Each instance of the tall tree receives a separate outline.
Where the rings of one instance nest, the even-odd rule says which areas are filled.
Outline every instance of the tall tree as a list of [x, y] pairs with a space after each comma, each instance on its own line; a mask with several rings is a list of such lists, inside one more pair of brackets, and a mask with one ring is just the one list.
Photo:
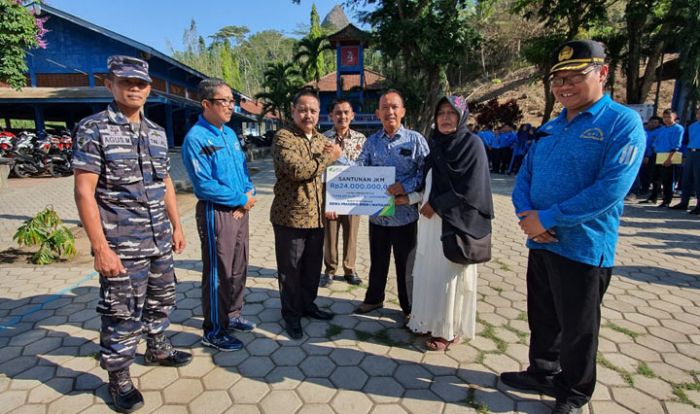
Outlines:
[[297, 51], [293, 59], [301, 68], [303, 75], [306, 81], [314, 80], [317, 84], [322, 76], [325, 75], [324, 52], [333, 49], [324, 36], [315, 38], [310, 37], [306, 37], [301, 39], [297, 45]]
[[[516, 0], [513, 9], [516, 13], [521, 13], [525, 19], [536, 19], [549, 29], [546, 34], [538, 36], [530, 42], [529, 49], [525, 54], [527, 59], [538, 66], [544, 87], [545, 97], [545, 107], [542, 122], [549, 120], [554, 106], [554, 99], [551, 93], [547, 77], [551, 66], [551, 54], [556, 46], [555, 42], [572, 40], [581, 35], [585, 35], [587, 30], [605, 19], [607, 15], [606, 0]], [[538, 62], [533, 62], [532, 58], [542, 59]]]
[[0, 81], [6, 83], [17, 90], [26, 85], [25, 74], [28, 70], [25, 59], [27, 50], [38, 47], [45, 47], [43, 36], [46, 32], [43, 26], [45, 19], [36, 19], [31, 10], [23, 6], [22, 2], [14, 0], [0, 0], [0, 63]]
[[264, 83], [265, 91], [255, 95], [256, 98], [263, 100], [263, 111], [261, 116], [267, 113], [275, 113], [288, 123], [291, 119], [291, 103], [293, 96], [302, 84], [299, 70], [291, 63], [284, 63], [278, 62], [269, 64], [264, 72]]
[[374, 43], [388, 63], [387, 73], [390, 84], [401, 87], [405, 96], [408, 113], [407, 120], [415, 128], [427, 134], [432, 121], [432, 112], [441, 94], [450, 90], [446, 74], [451, 66], [465, 64], [470, 51], [474, 50], [480, 38], [468, 20], [471, 0], [375, 0], [349, 1], [345, 3], [358, 9], [361, 20], [373, 28]]

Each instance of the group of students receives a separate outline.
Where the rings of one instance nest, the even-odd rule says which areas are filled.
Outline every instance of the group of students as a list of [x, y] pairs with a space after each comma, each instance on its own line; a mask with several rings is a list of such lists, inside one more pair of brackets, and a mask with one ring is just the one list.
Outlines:
[[[640, 203], [657, 203], [661, 194], [662, 200], [658, 207], [685, 211], [689, 209], [690, 198], [700, 196], [700, 108], [696, 112], [696, 120], [684, 128], [677, 120], [677, 114], [671, 109], [666, 109], [661, 117], [655, 116], [650, 118], [645, 127], [647, 138], [647, 145], [643, 162], [631, 191], [638, 196], [647, 196]], [[681, 197], [678, 204], [671, 206], [672, 199], [677, 188], [681, 190]], [[700, 215], [700, 203], [696, 203], [695, 207], [688, 214]]]
[[[396, 181], [386, 189], [395, 201], [395, 215], [369, 217], [370, 265], [367, 292], [354, 313], [362, 314], [383, 308], [391, 255], [393, 251], [399, 301], [406, 328], [426, 336], [426, 349], [445, 350], [459, 337], [472, 338], [475, 330], [477, 266], [448, 260], [446, 230], [481, 240], [489, 234], [494, 216], [486, 145], [467, 127], [468, 109], [463, 97], [443, 96], [434, 110], [434, 127], [429, 140], [402, 125], [406, 111], [400, 91], [389, 90], [382, 94], [376, 114], [383, 128], [364, 140], [349, 129], [353, 111], [348, 101], [335, 101], [332, 112], [336, 128], [325, 136], [316, 130], [321, 105], [315, 91], [304, 88], [292, 99], [292, 123], [273, 138], [272, 155], [276, 179], [270, 217], [273, 228], [282, 317], [287, 334], [293, 341], [303, 337], [301, 318], [331, 320], [335, 315], [315, 305], [321, 277], [325, 241], [335, 236], [324, 227], [353, 231], [340, 215], [324, 209], [324, 172], [329, 165], [394, 166]], [[608, 71], [604, 46], [596, 41], [570, 41], [556, 48], [549, 78], [555, 98], [565, 107], [561, 114], [541, 127], [518, 172], [511, 200], [529, 251], [527, 271], [527, 306], [530, 332], [529, 366], [525, 371], [501, 373], [500, 382], [511, 387], [555, 396], [554, 414], [578, 414], [593, 395], [602, 299], [611, 278], [623, 201], [638, 171], [646, 142], [639, 115], [603, 94]], [[152, 86], [147, 62], [126, 55], [109, 58], [107, 86], [115, 99], [106, 110], [85, 119], [78, 125], [74, 145], [76, 202], [95, 257], [94, 267], [100, 273], [100, 365], [109, 372], [109, 389], [116, 411], [131, 412], [143, 406], [143, 397], [132, 382], [129, 370], [142, 334], [147, 334], [145, 364], [174, 367], [190, 363], [192, 354], [174, 349], [164, 332], [175, 303], [174, 255], [186, 247], [175, 201], [164, 129], [144, 117], [143, 108]], [[197, 90], [203, 113], [187, 135], [181, 152], [198, 200], [196, 216], [202, 255], [203, 345], [223, 351], [236, 351], [244, 346], [233, 333], [256, 329], [254, 324], [242, 318], [248, 258], [249, 211], [256, 206], [256, 193], [240, 143], [228, 125], [236, 103], [231, 90], [222, 80], [205, 79]], [[351, 261], [343, 261], [346, 282], [359, 283]], [[329, 255], [326, 265], [327, 280], [337, 271]]]
[[536, 129], [530, 123], [520, 125], [516, 133], [514, 124], [506, 124], [494, 130], [487, 127], [474, 126], [470, 124], [470, 130], [480, 137], [486, 149], [491, 171], [495, 173], [512, 175], [518, 172], [523, 160], [535, 137]]

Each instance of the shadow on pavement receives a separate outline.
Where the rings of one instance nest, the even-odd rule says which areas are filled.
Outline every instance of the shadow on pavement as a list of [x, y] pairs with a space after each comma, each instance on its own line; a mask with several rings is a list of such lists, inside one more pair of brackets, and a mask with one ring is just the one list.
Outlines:
[[[412, 400], [433, 401], [464, 406], [470, 401], [487, 401], [490, 412], [511, 412], [514, 402], [507, 396], [509, 388], [497, 389], [498, 377], [490, 372], [461, 368], [459, 364], [476, 362], [470, 357], [459, 358], [459, 349], [452, 349], [446, 353], [430, 353], [436, 357], [454, 355], [447, 364], [419, 362], [423, 352], [420, 345], [425, 338], [416, 337], [401, 326], [403, 319], [399, 310], [386, 309], [361, 316], [349, 314], [358, 301], [318, 296], [318, 305], [337, 312], [334, 320], [327, 322], [303, 319], [305, 337], [296, 342], [286, 337], [280, 324], [279, 293], [276, 289], [254, 287], [247, 289], [244, 316], [259, 325], [254, 332], [235, 335], [247, 345], [242, 351], [226, 353], [206, 348], [202, 351], [211, 357], [213, 364], [248, 379], [267, 384], [277, 384], [287, 381], [313, 384], [321, 389], [340, 390], [362, 390], [364, 394], [390, 399], [406, 398]], [[78, 287], [63, 295], [40, 295], [20, 299], [0, 298], [0, 338], [3, 348], [0, 358], [0, 373], [10, 379], [36, 381], [54, 390], [56, 399], [64, 395], [92, 394], [109, 403], [105, 372], [98, 365], [100, 319], [95, 312], [99, 289], [95, 287]], [[184, 349], [199, 348], [201, 320], [200, 283], [187, 281], [178, 284], [178, 308], [171, 316], [171, 328], [167, 331], [174, 345]], [[143, 356], [138, 354], [135, 362], [136, 366], [143, 364]], [[172, 330], [178, 325], [185, 326], [185, 330]], [[29, 401], [42, 398], [29, 394]], [[165, 370], [172, 368], [156, 367]]]

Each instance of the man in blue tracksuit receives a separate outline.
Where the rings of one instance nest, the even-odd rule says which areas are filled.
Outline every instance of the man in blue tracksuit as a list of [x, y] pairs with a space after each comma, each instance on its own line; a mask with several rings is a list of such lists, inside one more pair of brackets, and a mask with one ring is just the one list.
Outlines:
[[537, 140], [527, 154], [517, 178], [512, 197], [521, 228], [527, 236], [529, 252], [527, 276], [528, 298], [528, 318], [531, 334], [529, 354], [530, 366], [526, 371], [501, 373], [501, 382], [513, 387], [532, 390], [556, 396], [556, 404], [552, 414], [581, 413], [581, 407], [590, 400], [596, 381], [596, 357], [601, 314], [600, 305], [611, 276], [623, 200], [634, 180], [644, 155], [645, 135], [640, 117], [636, 112], [615, 102], [603, 92], [608, 72], [603, 44], [589, 40], [568, 42], [557, 48], [550, 78], [553, 95], [565, 108], [560, 115], [540, 128]]
[[198, 91], [203, 111], [197, 122], [186, 135], [182, 150], [183, 163], [193, 184], [195, 194], [199, 200], [196, 209], [196, 217], [201, 244], [203, 267], [202, 281], [203, 345], [224, 351], [234, 351], [242, 348], [242, 342], [229, 334], [229, 330], [252, 331], [255, 325], [241, 318], [248, 260], [249, 211], [255, 203], [254, 190], [247, 166], [245, 154], [234, 131], [225, 125], [232, 117], [234, 100], [231, 89], [220, 79], [205, 79], [199, 84]]

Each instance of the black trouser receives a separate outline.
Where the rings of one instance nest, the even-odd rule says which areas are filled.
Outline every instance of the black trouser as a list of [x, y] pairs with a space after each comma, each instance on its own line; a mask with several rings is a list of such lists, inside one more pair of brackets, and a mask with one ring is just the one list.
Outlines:
[[277, 225], [273, 225], [275, 240], [275, 250], [278, 272], [282, 316], [285, 321], [295, 323], [306, 313], [312, 312], [317, 308], [314, 302], [317, 295], [323, 257], [324, 228], [302, 229]]
[[683, 170], [683, 181], [681, 204], [687, 206], [693, 194], [699, 200], [696, 206], [700, 206], [700, 149], [690, 149], [686, 158]]
[[394, 227], [381, 226], [370, 223], [369, 232], [370, 262], [369, 283], [364, 302], [370, 304], [376, 304], [384, 301], [392, 248], [395, 260], [395, 265], [398, 295], [401, 308], [404, 313], [409, 314], [411, 310], [411, 300], [409, 294], [409, 289], [411, 285], [406, 279], [411, 276], [410, 272], [413, 266], [417, 236], [417, 222], [413, 222], [406, 225]]
[[527, 275], [527, 289], [528, 321], [531, 332], [529, 355], [530, 366], [527, 370], [534, 372], [552, 374], [556, 373], [554, 380], [558, 400], [568, 401], [580, 407], [588, 402], [593, 393], [596, 381], [596, 358], [601, 315], [600, 306], [612, 273], [612, 268], [597, 267], [574, 261], [548, 251], [531, 249], [529, 253]]
[[653, 161], [653, 157], [651, 157], [650, 161], [646, 163], [642, 163], [640, 167], [639, 174], [638, 174], [640, 185], [640, 193], [643, 194], [649, 192], [651, 184], [651, 180], [652, 170], [654, 168]]
[[239, 317], [243, 304], [247, 274], [249, 229], [249, 214], [245, 214], [243, 218], [237, 220], [233, 216], [233, 208], [227, 207], [204, 201], [198, 201], [196, 208], [196, 217], [201, 246], [203, 267], [202, 278], [202, 310], [204, 318], [203, 329], [205, 334], [221, 335], [227, 332], [230, 318]]
[[649, 199], [657, 202], [660, 189], [659, 187], [662, 187], [663, 201], [665, 203], [671, 203], [673, 196], [673, 174], [674, 170], [673, 165], [667, 167], [660, 164], [656, 164], [657, 153], [650, 162], [654, 162], [652, 169], [652, 191]]

